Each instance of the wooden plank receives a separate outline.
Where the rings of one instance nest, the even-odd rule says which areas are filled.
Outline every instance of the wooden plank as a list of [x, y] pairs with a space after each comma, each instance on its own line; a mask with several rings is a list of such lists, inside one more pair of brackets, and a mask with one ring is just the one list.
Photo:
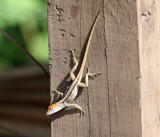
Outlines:
[[36, 124], [36, 125], [32, 123], [26, 122], [22, 120], [20, 121], [11, 121], [10, 119], [6, 120], [8, 119], [0, 119], [0, 136], [5, 137], [14, 137], [12, 136], [19, 137], [44, 137], [44, 136], [46, 137], [50, 137], [50, 132], [49, 123], [48, 125], [46, 124], [42, 125]]
[[116, 1], [115, 0], [108, 3], [105, 9], [105, 35], [107, 47], [107, 61], [109, 92], [110, 116], [111, 126], [111, 130], [110, 137], [137, 137], [141, 136], [141, 110], [139, 104], [140, 95], [139, 80], [140, 73], [139, 66], [139, 58], [138, 39], [138, 35], [137, 10], [136, 1], [122, 1], [124, 0]]
[[160, 121], [160, 95], [159, 97], [160, 89], [160, 65], [159, 67], [160, 61], [160, 45], [159, 47], [160, 39], [159, 40], [160, 32], [159, 30], [160, 26], [160, 17], [159, 19], [160, 11], [160, 1], [156, 0], [140, 0], [142, 1], [138, 1], [138, 8], [139, 30], [139, 43], [140, 55], [141, 81], [141, 96], [142, 118], [142, 133], [143, 137], [159, 137], [160, 135], [160, 125], [159, 127]]
[[[82, 137], [103, 137], [107, 136], [112, 137], [130, 137], [141, 136], [141, 109], [139, 105], [140, 94], [139, 75], [140, 77], [139, 60], [138, 37], [137, 7], [136, 0], [129, 1], [127, 0], [114, 0], [110, 1], [104, 0], [82, 0], [78, 1], [70, 0], [61, 1], [53, 0], [48, 0], [48, 12], [49, 34], [50, 61], [51, 83], [51, 90], [58, 89], [64, 92], [67, 85], [66, 80], [69, 72], [72, 66], [69, 50], [74, 48], [77, 58], [79, 56], [88, 32], [99, 9], [103, 8], [103, 12], [97, 24], [91, 43], [87, 64], [86, 66], [89, 67], [91, 72], [102, 72], [102, 75], [93, 81], [89, 81], [89, 87], [83, 90], [80, 95], [75, 101], [78, 104], [86, 111], [85, 116], [79, 117], [78, 111], [72, 110], [65, 110], [51, 116], [52, 122], [51, 133], [53, 137]], [[54, 97], [51, 91], [51, 103]]]
[[47, 104], [48, 106], [49, 100], [49, 82], [48, 80], [40, 69], [38, 69], [34, 66], [31, 67], [21, 68], [14, 71], [11, 71], [7, 73], [0, 74], [0, 136], [4, 136], [8, 137], [15, 136], [20, 136], [41, 137], [45, 137], [43, 136], [49, 137], [50, 134], [49, 129], [49, 120], [46, 116]]

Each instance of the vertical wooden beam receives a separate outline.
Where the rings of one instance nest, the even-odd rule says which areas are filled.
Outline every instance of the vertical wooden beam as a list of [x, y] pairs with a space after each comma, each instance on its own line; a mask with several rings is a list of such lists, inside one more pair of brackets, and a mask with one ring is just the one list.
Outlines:
[[[105, 52], [106, 46], [104, 42], [104, 26], [103, 13], [100, 17], [93, 36], [89, 52], [88, 60], [86, 66], [89, 66], [91, 72], [101, 72], [104, 74], [93, 81], [89, 81], [89, 88], [83, 89], [80, 95], [75, 102], [81, 106], [85, 112], [85, 116], [79, 117], [79, 111], [73, 110], [65, 110], [58, 113], [52, 116], [52, 126], [51, 131], [52, 137], [64, 137], [71, 136], [69, 137], [81, 136], [85, 137], [92, 136], [108, 136], [110, 128], [109, 124], [108, 97], [108, 86], [106, 83], [107, 76], [106, 61]], [[51, 68], [50, 66], [51, 74], [51, 90], [57, 88], [62, 91], [64, 91], [66, 87], [66, 76], [71, 69], [72, 62], [69, 50], [74, 49], [77, 57], [79, 57], [86, 38], [90, 28], [98, 12], [102, 7], [103, 3], [104, 2], [100, 0], [96, 1], [87, 0], [83, 1], [84, 0], [77, 1], [73, 0], [57, 1], [51, 0], [53, 1], [48, 1], [48, 10], [49, 32], [50, 56], [50, 60]]]
[[160, 45], [160, 37], [159, 39], [160, 33], [160, 5], [160, 1], [156, 0], [140, 0], [142, 1], [138, 1], [138, 8], [139, 30], [139, 47], [141, 75], [141, 97], [142, 119], [142, 133], [143, 137], [156, 137], [160, 136], [160, 94]]
[[[159, 50], [157, 42], [159, 42], [158, 37], [159, 20], [156, 18], [159, 12], [158, 8], [152, 8], [152, 12], [147, 10], [156, 3], [158, 7], [159, 2], [155, 2], [149, 4], [149, 0], [144, 0], [140, 1], [132, 0], [81, 0], [77, 1], [73, 0], [48, 0], [48, 13], [49, 35], [50, 61], [51, 83], [51, 90], [58, 89], [64, 92], [68, 84], [66, 82], [69, 72], [72, 67], [72, 62], [69, 51], [74, 48], [77, 58], [79, 56], [88, 32], [99, 9], [103, 8], [103, 13], [98, 22], [92, 39], [87, 63], [85, 67], [89, 67], [91, 72], [102, 72], [102, 75], [93, 81], [89, 81], [89, 87], [83, 90], [75, 101], [78, 104], [86, 111], [85, 116], [79, 117], [78, 111], [74, 110], [64, 110], [52, 116], [51, 130], [52, 137], [73, 137], [77, 136], [90, 137], [143, 137], [148, 137], [154, 133], [156, 137], [158, 130], [158, 121], [155, 126], [153, 123], [159, 118], [158, 106], [159, 102], [158, 90], [159, 78], [157, 74], [159, 66], [158, 54]], [[51, 91], [51, 102], [55, 100], [54, 96]], [[147, 106], [151, 107], [152, 111], [147, 110]], [[157, 13], [152, 14], [154, 10]]]
[[104, 8], [105, 35], [101, 35], [105, 38], [107, 62], [107, 78], [106, 80], [108, 84], [109, 107], [110, 117], [110, 137], [141, 137], [141, 109], [139, 104], [140, 94], [140, 90], [139, 79], [140, 75], [139, 60], [138, 36], [137, 8], [136, 0], [110, 0]]

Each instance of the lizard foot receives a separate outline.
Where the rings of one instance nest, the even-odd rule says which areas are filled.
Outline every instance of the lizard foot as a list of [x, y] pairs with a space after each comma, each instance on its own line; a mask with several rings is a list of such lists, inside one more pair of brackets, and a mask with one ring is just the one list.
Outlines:
[[89, 78], [93, 79], [92, 80], [99, 76], [100, 74], [101, 76], [101, 72], [97, 72], [99, 73], [88, 73]]
[[88, 77], [91, 78], [93, 80], [94, 79], [100, 75], [101, 75], [101, 72], [95, 73], [91, 73], [89, 72], [89, 68], [87, 69]]

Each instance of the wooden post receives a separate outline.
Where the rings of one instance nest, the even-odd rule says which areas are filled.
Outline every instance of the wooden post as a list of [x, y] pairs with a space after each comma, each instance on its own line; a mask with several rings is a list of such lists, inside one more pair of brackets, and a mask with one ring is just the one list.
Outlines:
[[[85, 116], [79, 117], [79, 111], [73, 110], [64, 110], [56, 114], [51, 116], [51, 136], [54, 137], [151, 137], [149, 136], [156, 137], [160, 134], [159, 129], [159, 91], [160, 79], [158, 74], [160, 74], [159, 65], [160, 61], [159, 57], [160, 49], [158, 45], [159, 39], [159, 35], [160, 21], [158, 16], [160, 3], [158, 0], [152, 2], [148, 0], [143, 0], [139, 1], [133, 0], [81, 0], [77, 1], [73, 0], [48, 0], [48, 14], [49, 36], [50, 63], [51, 81], [51, 90], [57, 89], [64, 92], [68, 84], [67, 79], [72, 66], [72, 61], [69, 50], [74, 49], [77, 57], [79, 56], [90, 28], [97, 13], [103, 7], [103, 12], [100, 17], [97, 24], [92, 38], [86, 67], [89, 67], [91, 72], [102, 72], [102, 75], [95, 79], [89, 81], [89, 87], [81, 90], [79, 95], [75, 102], [81, 106], [85, 111]], [[55, 101], [55, 97], [51, 91], [51, 101]]]
[[140, 1], [142, 2], [138, 1], [138, 5], [139, 37], [139, 52], [140, 60], [141, 80], [140, 79], [141, 85], [140, 89], [141, 93], [141, 107], [142, 111], [141, 116], [142, 120], [142, 133], [143, 137], [159, 137], [160, 135], [160, 104], [160, 65], [160, 37], [159, 39], [160, 33], [160, 8], [159, 10], [160, 5], [160, 1], [156, 0], [144, 0]]

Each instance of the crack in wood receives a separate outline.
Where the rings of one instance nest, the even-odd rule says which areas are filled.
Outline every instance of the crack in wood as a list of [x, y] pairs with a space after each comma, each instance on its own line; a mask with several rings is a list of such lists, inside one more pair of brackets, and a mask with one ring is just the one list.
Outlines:
[[89, 131], [89, 137], [91, 136], [91, 117], [90, 113], [89, 100], [89, 93], [87, 91], [87, 101], [88, 113], [88, 118], [89, 124], [89, 128], [88, 133]]
[[[110, 127], [109, 136], [111, 137], [112, 136], [111, 133], [111, 110], [110, 106], [111, 108], [110, 103], [110, 99], [109, 88], [109, 84], [108, 71], [108, 63], [107, 58], [108, 60], [107, 51], [107, 43], [105, 35], [106, 30], [105, 32], [105, 25], [106, 27], [105, 22], [104, 8], [103, 9], [103, 22], [104, 20], [103, 25], [103, 29], [104, 27], [103, 32], [104, 42], [106, 46], [105, 52], [106, 60], [106, 83], [107, 81], [106, 85], [107, 83], [108, 97], [108, 104], [109, 118], [109, 123]], [[104, 7], [104, 4], [103, 6]]]

